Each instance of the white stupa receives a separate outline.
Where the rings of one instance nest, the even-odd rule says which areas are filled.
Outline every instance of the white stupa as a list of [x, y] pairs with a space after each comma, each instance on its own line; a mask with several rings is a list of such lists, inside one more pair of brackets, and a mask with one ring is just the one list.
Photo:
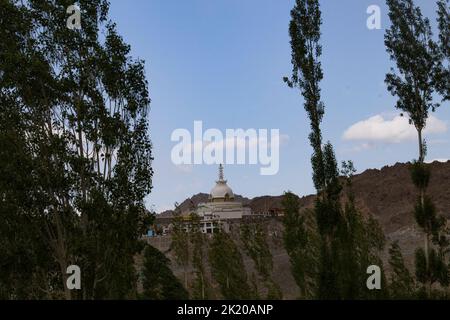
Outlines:
[[199, 204], [196, 211], [202, 220], [203, 228], [205, 233], [213, 233], [213, 222], [240, 219], [245, 215], [251, 215], [251, 209], [243, 206], [241, 202], [236, 201], [232, 189], [227, 184], [227, 180], [224, 179], [223, 167], [220, 163], [219, 170], [219, 178], [216, 182], [215, 186], [211, 189], [209, 197], [209, 202]]
[[222, 164], [220, 164], [219, 169], [219, 179], [220, 180], [216, 181], [216, 185], [211, 189], [210, 196], [209, 198], [211, 202], [227, 202], [234, 201], [234, 195], [232, 189], [227, 185], [227, 181], [225, 180], [224, 179], [223, 168]]

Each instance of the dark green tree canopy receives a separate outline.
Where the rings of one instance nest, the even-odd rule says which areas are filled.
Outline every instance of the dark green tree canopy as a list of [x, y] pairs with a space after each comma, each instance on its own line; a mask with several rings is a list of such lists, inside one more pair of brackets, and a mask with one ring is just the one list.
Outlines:
[[164, 254], [152, 246], [148, 245], [144, 251], [143, 276], [143, 294], [140, 298], [155, 300], [177, 300], [188, 299], [188, 294], [179, 281], [173, 274], [170, 268], [170, 262]]
[[436, 79], [433, 75], [443, 68], [438, 44], [434, 41], [429, 19], [423, 16], [420, 8], [414, 5], [413, 0], [387, 0], [391, 25], [385, 35], [385, 45], [390, 57], [396, 64], [396, 69], [392, 68], [390, 73], [386, 75], [385, 81], [391, 94], [398, 98], [396, 107], [408, 114], [411, 122], [419, 132], [420, 148], [420, 160], [425, 157], [421, 134], [426, 125], [429, 111], [434, 111], [440, 104], [433, 101], [433, 94], [436, 84]]
[[[108, 16], [109, 2], [104, 0], [83, 0], [78, 2], [82, 17], [82, 29], [70, 30], [66, 25], [68, 6], [73, 5], [72, 1], [6, 0], [0, 2], [2, 32], [0, 36], [0, 101], [2, 108], [0, 119], [0, 145], [5, 146], [0, 152], [1, 170], [8, 170], [9, 180], [0, 191], [1, 210], [0, 223], [5, 230], [0, 235], [0, 256], [4, 251], [8, 262], [8, 274], [0, 280], [0, 288], [13, 288], [19, 286], [15, 279], [20, 278], [23, 258], [33, 259], [28, 290], [29, 294], [35, 291], [46, 298], [126, 298], [136, 296], [136, 278], [133, 256], [143, 248], [140, 238], [152, 218], [144, 204], [144, 197], [150, 193], [152, 186], [152, 146], [149, 136], [149, 122], [148, 115], [150, 99], [143, 61], [132, 59], [129, 48]], [[72, 264], [78, 265], [82, 271], [82, 289], [78, 292], [67, 290], [65, 283], [66, 267]], [[7, 298], [27, 298], [28, 294], [19, 294], [9, 289], [3, 293]], [[10, 252], [16, 242], [18, 253]], [[20, 241], [14, 240], [13, 235], [20, 235]], [[23, 196], [27, 201], [16, 201]]]

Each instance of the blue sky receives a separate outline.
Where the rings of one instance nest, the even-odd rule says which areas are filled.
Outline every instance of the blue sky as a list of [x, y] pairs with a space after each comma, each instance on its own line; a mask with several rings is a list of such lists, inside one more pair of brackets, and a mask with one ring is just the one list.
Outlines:
[[[169, 138], [176, 128], [185, 128], [192, 132], [194, 120], [202, 120], [204, 128], [217, 128], [223, 132], [227, 129], [250, 128], [280, 129], [280, 134], [286, 138], [280, 146], [280, 167], [277, 175], [263, 176], [259, 174], [259, 165], [225, 165], [225, 175], [235, 193], [250, 197], [269, 194], [278, 195], [287, 190], [303, 195], [313, 193], [310, 159], [311, 149], [308, 143], [309, 125], [298, 90], [288, 88], [281, 79], [291, 74], [290, 51], [288, 28], [293, 0], [137, 0], [131, 1], [111, 0], [110, 13], [118, 28], [119, 32], [132, 47], [132, 56], [145, 60], [152, 101], [149, 119], [151, 126], [150, 134], [154, 145], [154, 189], [147, 199], [147, 206], [158, 211], [172, 207], [175, 201], [181, 201], [197, 192], [209, 192], [217, 176], [217, 166], [204, 164], [178, 168], [171, 162], [171, 150], [176, 143]], [[352, 159], [359, 172], [369, 168], [379, 168], [399, 162], [405, 162], [417, 157], [417, 142], [402, 122], [394, 118], [399, 112], [394, 109], [395, 99], [387, 91], [384, 82], [385, 74], [391, 65], [383, 43], [385, 29], [389, 23], [384, 0], [321, 1], [323, 17], [322, 34], [324, 79], [322, 83], [322, 97], [326, 107], [323, 128], [323, 138], [333, 143], [339, 161]], [[426, 137], [429, 142], [429, 159], [450, 159], [449, 104], [437, 110]], [[381, 30], [370, 30], [366, 27], [367, 9], [371, 4], [381, 7]], [[416, 0], [426, 15], [435, 20], [435, 2], [430, 0]], [[368, 127], [380, 131], [378, 135], [368, 135]]]

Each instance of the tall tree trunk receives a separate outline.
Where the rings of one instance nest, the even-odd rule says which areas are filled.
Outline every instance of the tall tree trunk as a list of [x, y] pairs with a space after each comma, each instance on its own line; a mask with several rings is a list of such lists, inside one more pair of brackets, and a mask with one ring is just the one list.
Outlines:
[[61, 272], [62, 284], [63, 284], [65, 299], [68, 300], [72, 300], [71, 291], [67, 286], [67, 263], [66, 263], [64, 258], [62, 257], [58, 257], [58, 261], [60, 266]]
[[204, 279], [203, 272], [202, 270], [200, 274], [201, 278], [201, 288], [202, 300], [205, 300], [205, 294]]
[[187, 270], [187, 266], [185, 263], [184, 270], [184, 282], [186, 290], [188, 290], [188, 285]]
[[422, 128], [421, 128], [416, 131], [418, 131], [419, 153], [419, 161], [421, 164], [424, 163], [425, 153], [423, 141], [422, 134]]
[[427, 294], [429, 298], [431, 294], [431, 284], [430, 275], [429, 256], [429, 236], [428, 231], [425, 235], [425, 247], [424, 247], [426, 262], [427, 281]]
[[[425, 228], [424, 243], [424, 250], [426, 266], [426, 275], [427, 273], [426, 288], [428, 297], [430, 296], [431, 292], [430, 266], [429, 259], [430, 236], [429, 232], [430, 232], [428, 227]], [[422, 128], [417, 130], [418, 134], [419, 150], [419, 163], [423, 166], [425, 158], [425, 153], [422, 134]], [[419, 191], [420, 193], [420, 201], [422, 209], [424, 208], [425, 204], [425, 191], [422, 186]]]
[[72, 300], [71, 291], [67, 286], [67, 269], [68, 265], [67, 256], [67, 252], [65, 244], [65, 240], [62, 228], [63, 228], [60, 218], [59, 213], [54, 213], [54, 220], [56, 227], [57, 234], [56, 235], [56, 246], [55, 244], [57, 260], [61, 270], [61, 275], [62, 283], [66, 300]]

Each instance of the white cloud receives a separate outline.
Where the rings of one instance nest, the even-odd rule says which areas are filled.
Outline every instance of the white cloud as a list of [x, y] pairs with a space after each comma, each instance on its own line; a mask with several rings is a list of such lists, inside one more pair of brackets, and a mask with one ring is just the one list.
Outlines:
[[427, 163], [440, 162], [441, 162], [445, 163], [449, 161], [450, 159], [441, 158], [437, 158], [435, 159], [428, 160], [424, 161]]
[[[372, 142], [397, 143], [417, 139], [417, 133], [415, 127], [409, 123], [409, 119], [406, 117], [396, 116], [391, 119], [386, 119], [381, 115], [376, 115], [365, 120], [360, 121], [352, 125], [344, 132], [343, 137], [344, 140], [360, 140]], [[437, 134], [447, 132], [447, 124], [433, 115], [431, 115], [428, 119], [424, 134]]]

